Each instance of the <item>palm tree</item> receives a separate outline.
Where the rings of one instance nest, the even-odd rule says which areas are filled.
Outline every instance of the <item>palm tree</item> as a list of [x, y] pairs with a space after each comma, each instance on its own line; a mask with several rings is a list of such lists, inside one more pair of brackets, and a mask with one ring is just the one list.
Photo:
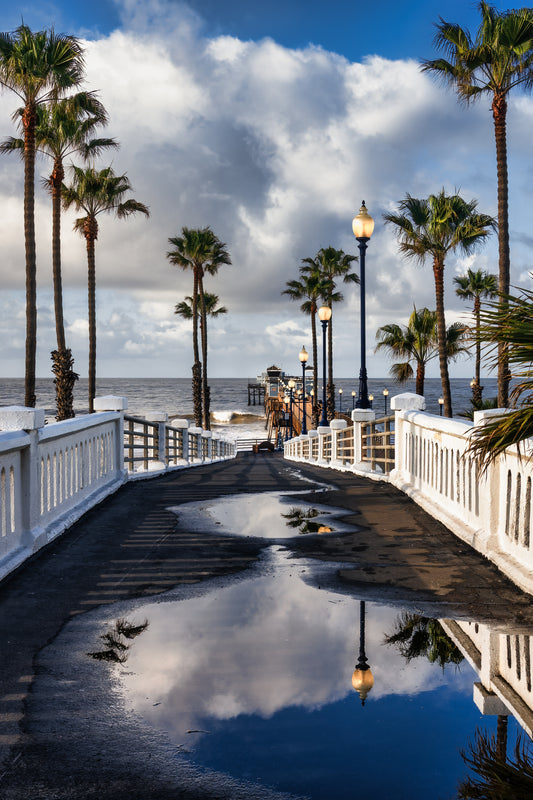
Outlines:
[[467, 274], [463, 276], [455, 277], [454, 282], [456, 286], [456, 294], [464, 300], [473, 300], [474, 304], [473, 310], [475, 322], [475, 374], [472, 389], [472, 403], [474, 408], [481, 408], [483, 388], [480, 383], [481, 361], [481, 343], [479, 337], [481, 302], [482, 298], [491, 298], [496, 296], [498, 284], [496, 275], [479, 270], [475, 271], [468, 269]]
[[[329, 246], [319, 250], [314, 258], [308, 258], [302, 259], [302, 272], [309, 272], [318, 271], [324, 278], [324, 291], [322, 296], [323, 302], [331, 308], [334, 303], [340, 302], [344, 299], [342, 294], [336, 290], [335, 279], [341, 277], [344, 283], [359, 283], [359, 277], [349, 269], [353, 262], [358, 260], [357, 256], [343, 253], [345, 252]], [[329, 420], [335, 416], [335, 388], [333, 378], [333, 315], [328, 322], [328, 370], [327, 393], [327, 414]]]
[[[423, 61], [422, 70], [431, 72], [455, 88], [461, 100], [469, 103], [486, 94], [491, 97], [496, 146], [497, 172], [499, 258], [499, 290], [501, 295], [508, 295], [510, 288], [510, 261], [509, 238], [507, 150], [506, 134], [507, 98], [512, 89], [520, 85], [529, 91], [533, 83], [533, 8], [527, 7], [500, 12], [486, 2], [479, 2], [481, 21], [475, 37], [458, 25], [440, 20], [435, 38], [436, 46], [449, 57]], [[503, 343], [500, 348], [500, 361], [498, 367], [498, 402], [500, 407], [507, 407], [510, 375]]]
[[83, 62], [82, 49], [78, 40], [72, 36], [58, 35], [52, 30], [33, 32], [24, 23], [12, 33], [0, 33], [0, 85], [14, 92], [23, 101], [22, 124], [24, 137], [24, 208], [26, 279], [26, 344], [25, 367], [25, 406], [35, 407], [35, 383], [37, 322], [36, 287], [36, 259], [34, 205], [35, 185], [35, 132], [37, 107], [41, 104], [57, 100], [70, 89], [78, 85], [83, 77]]
[[311, 320], [312, 349], [313, 357], [313, 388], [312, 423], [314, 428], [318, 427], [319, 418], [318, 395], [318, 351], [316, 327], [316, 319], [319, 301], [328, 290], [329, 284], [318, 269], [311, 270], [305, 265], [309, 263], [304, 259], [304, 266], [300, 268], [300, 279], [287, 281], [287, 288], [281, 292], [287, 295], [293, 300], [302, 302], [300, 308], [303, 313], [309, 315]]
[[[393, 359], [399, 362], [392, 365], [390, 372], [398, 383], [403, 383], [412, 379], [414, 373], [411, 362], [416, 363], [416, 379], [415, 390], [418, 395], [424, 396], [425, 367], [427, 363], [438, 355], [437, 313], [424, 308], [419, 310], [415, 307], [409, 318], [407, 326], [401, 326], [397, 324], [391, 324], [380, 327], [375, 335], [378, 340], [375, 350], [385, 349]], [[446, 347], [448, 359], [455, 359], [459, 354], [467, 351], [464, 341], [467, 330], [466, 326], [459, 323], [454, 323], [446, 330]]]
[[400, 252], [407, 257], [411, 257], [423, 264], [428, 256], [432, 261], [435, 286], [439, 358], [445, 416], [452, 417], [452, 407], [446, 347], [446, 329], [444, 305], [444, 265], [448, 253], [460, 250], [468, 255], [486, 239], [495, 224], [493, 217], [475, 212], [478, 204], [473, 200], [467, 203], [459, 194], [447, 195], [443, 188], [438, 195], [431, 195], [426, 199], [417, 199], [408, 194], [399, 205], [399, 214], [389, 213], [384, 215], [385, 222], [395, 225]]
[[105, 213], [114, 213], [117, 218], [122, 219], [139, 212], [149, 216], [149, 210], [145, 205], [132, 198], [124, 199], [125, 195], [131, 191], [131, 185], [126, 175], [116, 175], [110, 166], [99, 171], [94, 167], [84, 168], [73, 166], [73, 180], [71, 185], [62, 187], [63, 207], [67, 209], [73, 206], [79, 212], [85, 212], [85, 216], [79, 218], [75, 221], [74, 229], [84, 237], [86, 242], [88, 269], [88, 312], [89, 334], [88, 396], [90, 413], [94, 412], [94, 400], [96, 388], [96, 286], [95, 263], [95, 245], [98, 235], [98, 215]]
[[[203, 286], [203, 276], [206, 271], [212, 274], [216, 273], [220, 264], [231, 264], [230, 258], [225, 248], [225, 244], [220, 241], [209, 227], [194, 230], [183, 226], [181, 236], [169, 238], [169, 243], [175, 248], [166, 253], [170, 263], [185, 269], [190, 269], [193, 275], [192, 313], [193, 329], [193, 354], [192, 381], [193, 411], [196, 425], [200, 427], [203, 421], [207, 430], [210, 426], [209, 415], [209, 395], [205, 369], [202, 375], [198, 337], [199, 319], [203, 322], [201, 334], [202, 352], [205, 365], [207, 358], [207, 339], [206, 335], [207, 311]], [[198, 308], [200, 303], [200, 313]]]
[[[52, 257], [57, 349], [52, 352], [53, 371], [55, 375], [57, 419], [61, 420], [73, 417], [73, 388], [78, 376], [73, 370], [73, 360], [71, 350], [66, 347], [63, 310], [61, 264], [61, 189], [64, 178], [64, 161], [67, 156], [78, 153], [85, 159], [99, 155], [104, 148], [118, 146], [114, 139], [90, 139], [91, 135], [96, 127], [107, 123], [107, 113], [94, 92], [80, 92], [57, 102], [38, 106], [36, 118], [36, 150], [50, 157], [53, 161], [53, 169], [48, 179], [44, 182], [52, 197]], [[0, 152], [24, 152], [24, 140], [8, 137], [0, 146]]]
[[531, 371], [533, 360], [533, 291], [523, 289], [521, 295], [506, 295], [504, 304], [498, 301], [489, 302], [481, 311], [481, 322], [479, 330], [479, 340], [492, 347], [491, 364], [494, 368], [498, 361], [498, 347], [503, 342], [507, 344], [512, 377], [517, 380], [510, 396], [514, 409], [487, 422], [474, 430], [468, 452], [480, 461], [485, 468], [510, 446], [516, 444], [520, 449], [522, 441], [533, 437], [533, 406], [530, 401], [533, 394], [533, 375]]
[[[222, 314], [226, 314], [228, 309], [224, 306], [218, 306], [219, 296], [208, 292], [204, 292], [204, 297], [206, 317], [205, 324], [201, 316], [200, 321], [200, 330], [202, 342], [207, 342], [207, 331], [204, 332], [204, 326], [207, 322], [207, 317], [215, 318]], [[186, 296], [184, 300], [175, 305], [175, 313], [188, 320], [193, 320], [193, 309], [194, 299], [190, 296]], [[204, 423], [206, 418], [210, 413], [209, 405], [210, 397], [209, 386], [206, 394], [204, 390], [204, 396], [207, 400], [207, 409], [204, 414]], [[205, 358], [201, 367], [205, 368]]]

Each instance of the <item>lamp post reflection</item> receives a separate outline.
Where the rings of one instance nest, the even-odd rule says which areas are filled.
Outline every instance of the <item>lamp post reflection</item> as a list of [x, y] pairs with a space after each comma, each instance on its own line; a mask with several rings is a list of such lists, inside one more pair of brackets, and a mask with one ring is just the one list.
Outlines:
[[365, 601], [360, 601], [360, 635], [359, 654], [358, 661], [352, 676], [352, 686], [359, 695], [362, 705], [364, 706], [366, 698], [374, 684], [374, 678], [371, 670], [367, 662], [368, 660], [365, 653]]

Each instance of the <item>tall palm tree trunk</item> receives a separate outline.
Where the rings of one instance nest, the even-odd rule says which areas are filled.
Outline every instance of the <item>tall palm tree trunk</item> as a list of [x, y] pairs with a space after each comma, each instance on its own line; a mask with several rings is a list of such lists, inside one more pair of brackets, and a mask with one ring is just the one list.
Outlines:
[[207, 372], [207, 314], [205, 296], [203, 286], [203, 280], [200, 276], [199, 283], [199, 290], [201, 318], [200, 327], [202, 355], [202, 389], [203, 411], [203, 426], [204, 430], [210, 430], [210, 402], [208, 381]]
[[316, 430], [319, 422], [318, 399], [318, 348], [316, 326], [316, 305], [313, 305], [311, 312], [312, 349], [313, 353], [313, 388], [312, 411], [312, 424], [314, 429]]
[[79, 376], [72, 369], [74, 363], [71, 350], [66, 348], [64, 325], [61, 262], [61, 188], [64, 177], [64, 171], [61, 159], [56, 159], [50, 180], [52, 191], [52, 254], [54, 301], [57, 347], [51, 354], [53, 364], [52, 369], [55, 376], [54, 382], [56, 389], [56, 417], [58, 421], [74, 417], [73, 398], [73, 387]]
[[36, 291], [36, 262], [34, 200], [35, 188], [34, 184], [35, 168], [35, 134], [36, 114], [34, 104], [27, 104], [23, 113], [24, 141], [24, 225], [26, 269], [26, 341], [25, 364], [25, 407], [35, 407], [36, 401], [35, 389], [36, 363], [37, 314]]
[[332, 332], [333, 314], [328, 323], [328, 381], [326, 389], [327, 397], [327, 417], [329, 421], [335, 417], [335, 387], [333, 379], [333, 330]]
[[425, 370], [425, 365], [422, 361], [418, 361], [417, 364], [415, 390], [416, 395], [424, 396]]
[[85, 224], [85, 230], [88, 270], [88, 315], [89, 337], [88, 372], [88, 391], [89, 413], [94, 413], [94, 400], [96, 392], [96, 289], [95, 266], [95, 244], [98, 229], [96, 220], [88, 217]]
[[480, 326], [481, 302], [479, 296], [477, 296], [474, 301], [474, 312], [476, 328], [475, 355], [475, 372], [474, 385], [472, 388], [472, 399], [475, 406], [481, 406], [482, 400], [483, 387], [481, 385], [481, 344], [479, 336]]
[[444, 264], [435, 258], [433, 266], [435, 285], [438, 340], [439, 359], [443, 398], [444, 402], [444, 413], [446, 417], [452, 417], [452, 410], [451, 393], [448, 369], [448, 362], [446, 350], [446, 330], [444, 304]]
[[[499, 255], [499, 282], [500, 302], [504, 308], [507, 304], [505, 297], [509, 294], [510, 284], [510, 257], [509, 234], [508, 201], [508, 177], [507, 158], [506, 125], [507, 103], [505, 95], [495, 95], [492, 104], [496, 146], [497, 166], [498, 225]], [[500, 344], [498, 350], [498, 407], [508, 407], [510, 375], [507, 349], [504, 344]]]
[[198, 303], [199, 279], [198, 268], [195, 266], [194, 271], [193, 296], [193, 357], [194, 361], [192, 369], [192, 384], [193, 410], [196, 427], [202, 427], [202, 382], [201, 365], [199, 353], [198, 334]]

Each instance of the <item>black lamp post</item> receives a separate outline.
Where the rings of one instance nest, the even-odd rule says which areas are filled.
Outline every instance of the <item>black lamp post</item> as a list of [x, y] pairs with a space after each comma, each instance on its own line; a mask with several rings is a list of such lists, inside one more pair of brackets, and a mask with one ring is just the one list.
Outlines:
[[339, 413], [342, 413], [342, 400], [343, 390], [341, 387], [339, 390]]
[[384, 389], [383, 391], [384, 401], [384, 416], [387, 416], [387, 400], [389, 393], [388, 389]]
[[285, 441], [289, 441], [289, 413], [288, 408], [289, 402], [289, 398], [286, 394], [283, 401], [285, 409], [284, 411], [285, 431]]
[[332, 311], [328, 306], [323, 305], [318, 310], [318, 315], [322, 324], [323, 334], [323, 369], [322, 412], [320, 423], [320, 426], [328, 427], [328, 423], [326, 409], [326, 392], [327, 374], [326, 351], [326, 338], [328, 323], [331, 317]]
[[355, 404], [356, 392], [354, 391], [353, 390], [351, 394], [352, 396], [352, 411], [355, 407]]
[[356, 404], [357, 408], [365, 409], [369, 408], [366, 362], [366, 330], [365, 307], [365, 256], [368, 242], [372, 234], [374, 227], [374, 219], [369, 215], [363, 200], [359, 213], [353, 220], [352, 226], [354, 234], [359, 244], [360, 258], [360, 304], [361, 326], [361, 362], [359, 380], [359, 392]]
[[373, 404], [374, 397], [373, 394], [369, 394], [368, 399], [369, 397], [369, 406], [372, 410]]
[[442, 416], [443, 412], [444, 399], [441, 396], [438, 400], [439, 406], [439, 415]]
[[303, 435], [307, 434], [306, 407], [306, 390], [305, 381], [306, 363], [308, 359], [308, 353], [305, 348], [305, 346], [303, 346], [299, 354], [299, 359], [302, 365], [302, 411], [303, 409], [302, 418], [302, 425], [301, 432]]

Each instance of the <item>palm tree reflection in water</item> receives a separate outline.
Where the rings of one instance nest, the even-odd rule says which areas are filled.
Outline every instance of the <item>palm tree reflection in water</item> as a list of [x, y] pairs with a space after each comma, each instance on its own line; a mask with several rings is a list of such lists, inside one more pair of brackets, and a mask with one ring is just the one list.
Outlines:
[[332, 532], [332, 528], [322, 523], [310, 521], [315, 517], [319, 516], [319, 512], [313, 508], [306, 510], [300, 508], [292, 507], [287, 514], [280, 515], [287, 520], [286, 525], [292, 528], [298, 529], [299, 533], [303, 534], [314, 533], [323, 533]]

